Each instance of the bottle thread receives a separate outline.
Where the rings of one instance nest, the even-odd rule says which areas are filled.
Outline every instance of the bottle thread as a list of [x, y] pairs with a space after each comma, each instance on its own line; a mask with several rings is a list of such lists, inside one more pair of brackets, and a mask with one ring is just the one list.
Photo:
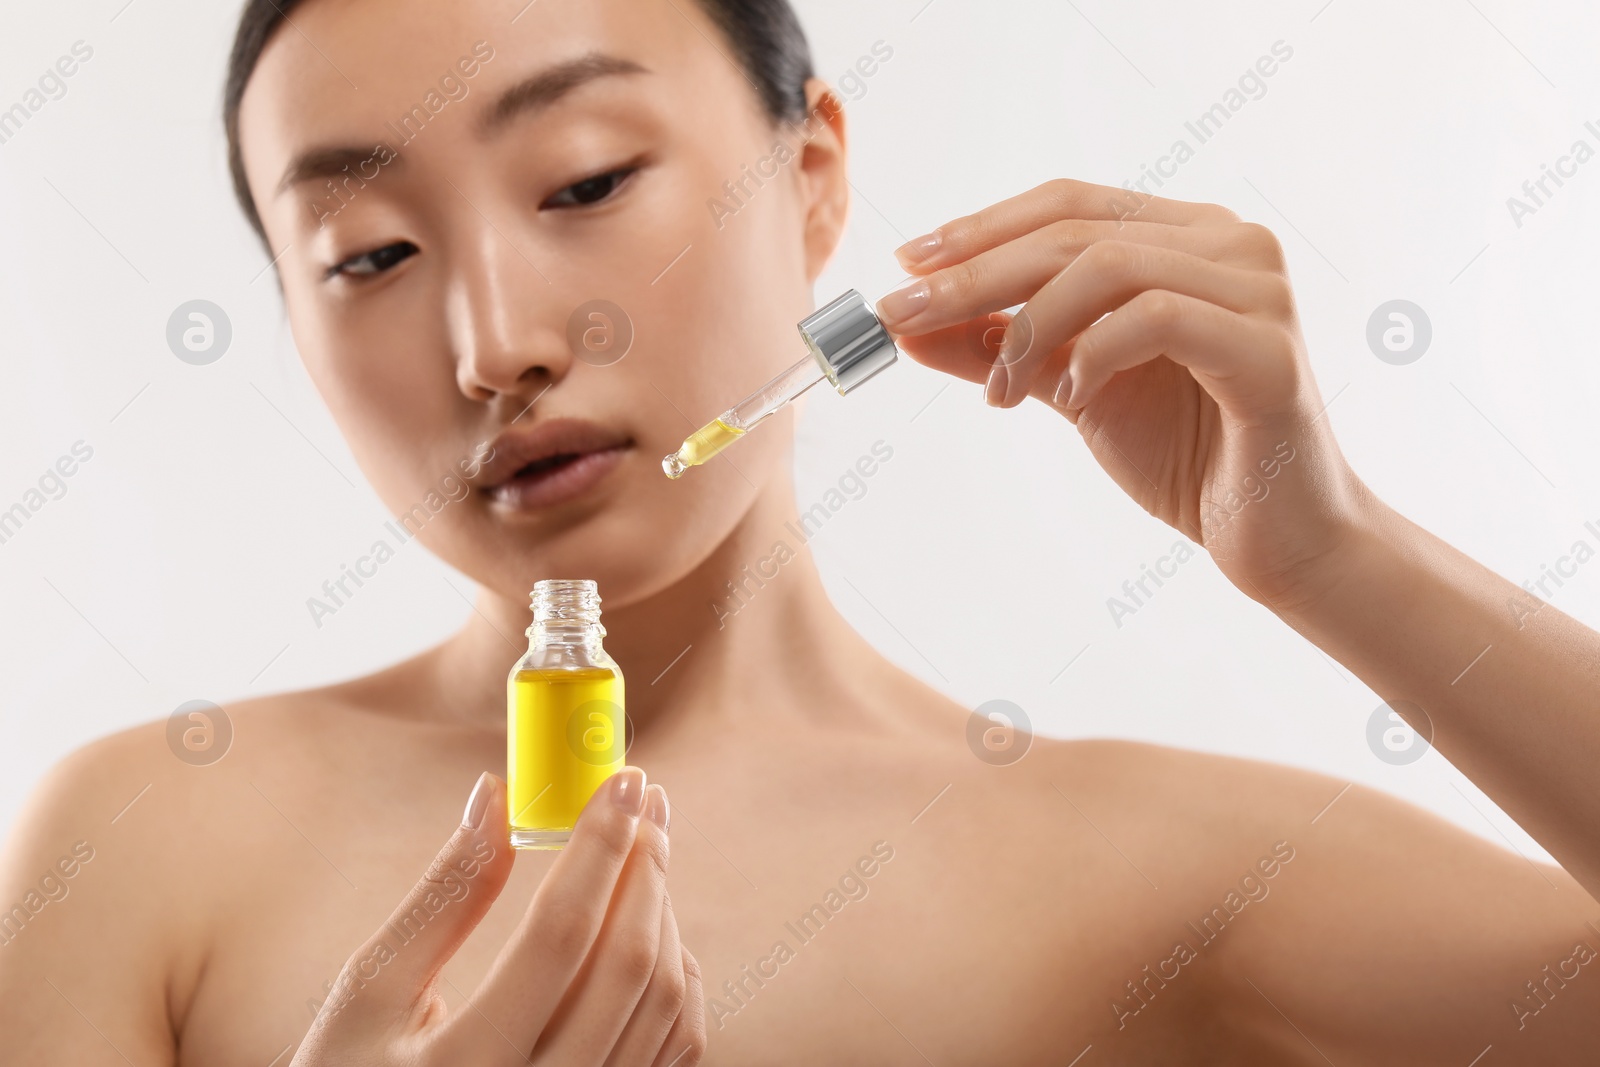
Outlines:
[[606, 632], [600, 621], [600, 599], [595, 581], [587, 579], [546, 579], [536, 582], [531, 595], [532, 623], [526, 632], [532, 643], [569, 642], [575, 639], [601, 638]]

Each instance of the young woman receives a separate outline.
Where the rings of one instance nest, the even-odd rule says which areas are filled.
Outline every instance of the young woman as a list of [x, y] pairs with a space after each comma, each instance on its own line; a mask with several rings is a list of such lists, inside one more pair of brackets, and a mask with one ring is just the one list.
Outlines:
[[[1600, 750], [1600, 637], [1462, 556], [1378, 501], [1343, 460], [1322, 414], [1277, 241], [1227, 210], [1058, 180], [952, 222], [899, 251], [914, 279], [879, 305], [909, 355], [1013, 406], [1032, 396], [1069, 418], [1108, 474], [1144, 507], [1207, 549], [1233, 583], [1358, 674], [1550, 850], [1566, 869], [1530, 863], [1387, 796], [1298, 770], [1132, 743], [1034, 741], [1024, 759], [995, 767], [968, 748], [969, 711], [893, 667], [844, 624], [803, 551], [731, 619], [713, 609], [740, 568], [767, 555], [795, 514], [786, 413], [727, 456], [672, 484], [659, 468], [700, 414], [781, 369], [847, 216], [846, 125], [783, 0], [460, 0], [248, 0], [232, 61], [226, 109], [239, 195], [273, 256], [299, 352], [368, 477], [398, 515], [468, 460], [472, 491], [428, 521], [421, 540], [483, 587], [465, 628], [439, 647], [364, 679], [232, 705], [228, 757], [203, 768], [174, 759], [160, 721], [89, 744], [53, 769], [8, 843], [0, 904], [64, 886], [0, 944], [0, 1058], [9, 1063], [270, 1065], [665, 1064], [1544, 1064], [1592, 1062], [1600, 1027], [1600, 801], [1590, 770]], [[607, 650], [630, 671], [631, 766], [596, 793], [565, 852], [512, 854], [506, 832], [504, 682], [536, 579], [594, 577], [604, 597]], [[631, 352], [608, 366], [568, 344], [572, 312], [595, 299], [623, 308], [637, 335]], [[731, 218], [705, 205], [779, 141], [793, 152]], [[973, 341], [1021, 303], [1002, 348]], [[1269, 469], [1275, 491], [1241, 509], [1236, 501]]]

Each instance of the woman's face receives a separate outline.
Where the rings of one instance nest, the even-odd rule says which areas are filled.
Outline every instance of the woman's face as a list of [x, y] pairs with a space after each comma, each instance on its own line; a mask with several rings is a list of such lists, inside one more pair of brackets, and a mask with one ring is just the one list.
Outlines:
[[[811, 284], [837, 239], [845, 208], [841, 121], [833, 118], [794, 159], [774, 146], [799, 142], [771, 125], [726, 41], [693, 0], [462, 0], [313, 0], [294, 9], [265, 49], [240, 105], [240, 143], [248, 181], [277, 262], [294, 337], [309, 372], [385, 505], [441, 557], [504, 596], [521, 597], [539, 577], [594, 577], [614, 605], [652, 594], [688, 572], [727, 536], [769, 484], [786, 491], [787, 426], [762, 429], [728, 457], [669, 482], [659, 463], [688, 433], [803, 354], [794, 326], [811, 308]], [[583, 452], [541, 476], [523, 474], [526, 454]]]

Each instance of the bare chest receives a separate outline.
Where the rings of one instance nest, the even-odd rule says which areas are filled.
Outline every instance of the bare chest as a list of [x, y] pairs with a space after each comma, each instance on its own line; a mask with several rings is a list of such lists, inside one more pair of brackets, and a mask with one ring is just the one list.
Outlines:
[[[1108, 996], [1126, 972], [1137, 977], [1142, 929], [1160, 922], [1129, 894], [1098, 840], [1062, 839], [1043, 849], [1022, 826], [1007, 827], [987, 808], [948, 797], [923, 812], [899, 802], [729, 807], [686, 789], [674, 811], [669, 886], [683, 939], [702, 967], [709, 1046], [705, 1064], [1068, 1063], [1095, 1043], [1117, 1040], [1129, 1064], [1191, 1023], [1181, 987], [1141, 1024], [1136, 1043], [1116, 1033]], [[427, 847], [381, 850], [335, 836], [316, 840], [279, 840], [256, 864], [261, 874], [247, 900], [230, 903], [184, 1023], [181, 1063], [281, 1065], [308, 1028], [346, 958], [381, 925], [427, 861]], [[554, 860], [552, 854], [524, 853], [500, 898], [440, 975], [440, 990], [453, 1010], [464, 1010]], [[1158, 1062], [1184, 1062], [1168, 1048]]]

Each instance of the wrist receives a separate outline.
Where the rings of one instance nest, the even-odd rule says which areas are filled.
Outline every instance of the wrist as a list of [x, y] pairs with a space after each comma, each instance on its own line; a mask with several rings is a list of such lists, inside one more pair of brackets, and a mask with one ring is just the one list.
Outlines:
[[1335, 593], [1347, 594], [1380, 572], [1384, 553], [1393, 553], [1397, 514], [1356, 478], [1349, 491], [1350, 499], [1329, 518], [1319, 549], [1296, 568], [1292, 578], [1274, 589], [1263, 603], [1287, 622], [1312, 621], [1328, 609]]

